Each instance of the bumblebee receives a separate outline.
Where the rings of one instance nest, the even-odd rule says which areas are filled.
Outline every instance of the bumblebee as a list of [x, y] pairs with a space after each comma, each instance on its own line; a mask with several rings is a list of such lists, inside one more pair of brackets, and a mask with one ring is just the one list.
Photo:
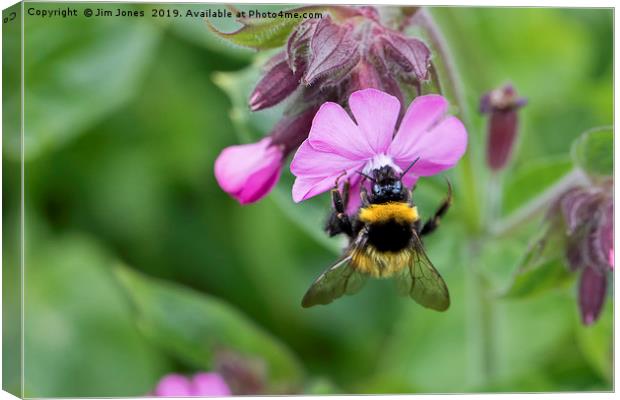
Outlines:
[[452, 190], [448, 180], [448, 194], [432, 218], [422, 225], [417, 209], [412, 200], [412, 193], [402, 184], [402, 178], [415, 162], [399, 175], [392, 166], [383, 166], [372, 171], [368, 174], [359, 173], [372, 182], [370, 194], [363, 185], [360, 194], [362, 203], [356, 214], [351, 217], [345, 212], [349, 195], [349, 183], [345, 183], [342, 192], [338, 187], [338, 180], [331, 192], [333, 207], [325, 228], [328, 234], [332, 236], [343, 233], [348, 236], [349, 242], [342, 257], [332, 266], [326, 270], [314, 281], [302, 300], [302, 306], [307, 308], [319, 304], [327, 304], [344, 295], [357, 293], [362, 287], [368, 277], [379, 278], [394, 278], [399, 294], [409, 296], [422, 306], [443, 312], [450, 306], [450, 298], [446, 284], [425, 253], [421, 237], [434, 231], [451, 204]]

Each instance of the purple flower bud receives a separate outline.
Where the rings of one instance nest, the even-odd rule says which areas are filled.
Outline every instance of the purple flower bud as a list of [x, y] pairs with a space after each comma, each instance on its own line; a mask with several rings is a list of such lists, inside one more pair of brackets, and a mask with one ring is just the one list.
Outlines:
[[314, 82], [317, 78], [322, 77], [335, 72], [342, 74], [346, 74], [356, 65], [359, 60], [360, 55], [358, 49], [359, 43], [353, 36], [353, 26], [349, 25], [339, 25], [332, 22], [331, 18], [328, 16], [319, 21], [310, 42], [310, 57], [307, 69], [302, 81], [307, 85]]
[[596, 209], [597, 203], [596, 192], [592, 192], [582, 187], [578, 187], [570, 190], [562, 196], [560, 203], [561, 211], [565, 221], [568, 234], [572, 234], [577, 228], [583, 226]]
[[600, 214], [597, 222], [588, 238], [588, 250], [594, 261], [594, 266], [602, 273], [613, 269], [613, 202], [609, 198], [604, 200], [597, 211]]
[[377, 8], [373, 6], [360, 6], [358, 9], [359, 13], [366, 18], [370, 19], [378, 23], [380, 22], [380, 16], [379, 12]]
[[[321, 19], [308, 19], [297, 25], [288, 38], [285, 51], [270, 61], [267, 74], [263, 77], [250, 97], [250, 109], [257, 110], [278, 104], [295, 90], [295, 81], [302, 87], [302, 95], [296, 98], [291, 108], [302, 109], [329, 101], [345, 104], [349, 95], [357, 90], [375, 88], [391, 94], [405, 102], [401, 85], [414, 85], [419, 89], [421, 81], [429, 79], [430, 49], [421, 41], [383, 26], [377, 9], [369, 6], [359, 7], [337, 7], [330, 11], [335, 20], [328, 13]], [[288, 66], [288, 70], [282, 65], [284, 60]]]
[[613, 269], [613, 213], [612, 180], [589, 185], [571, 188], [558, 198], [551, 207], [548, 218], [553, 221], [562, 221], [564, 229], [557, 229], [555, 234], [566, 235], [566, 242], [565, 253], [569, 269], [573, 272], [581, 271], [579, 286], [579, 306], [583, 324], [589, 325], [595, 322], [599, 317], [605, 298], [607, 273]]
[[[398, 99], [401, 104], [405, 103], [404, 97], [397, 82], [388, 75], [390, 74], [384, 74], [385, 70], [377, 67], [369, 62], [361, 60], [351, 73], [346, 90], [339, 94], [340, 103], [345, 104], [346, 101], [353, 92], [364, 89], [372, 88], [384, 91], [393, 95]], [[401, 106], [401, 114], [404, 114], [404, 108]]]
[[224, 378], [235, 395], [255, 395], [263, 393], [267, 379], [267, 369], [265, 363], [260, 359], [244, 357], [236, 353], [229, 351], [217, 351], [215, 359], [215, 368]]
[[405, 75], [413, 75], [417, 81], [423, 81], [428, 79], [428, 74], [431, 54], [429, 48], [420, 40], [413, 38], [407, 38], [395, 32], [389, 32], [382, 37], [382, 42], [387, 59], [393, 61], [401, 68]]
[[351, 86], [352, 92], [366, 88], [374, 88], [379, 90], [382, 89], [382, 78], [379, 74], [377, 70], [373, 65], [363, 60], [359, 62], [359, 63], [354, 70], [351, 75]]
[[271, 62], [272, 66], [258, 83], [251, 95], [250, 94], [249, 105], [251, 110], [256, 111], [270, 107], [279, 103], [291, 94], [298, 86], [302, 70], [295, 73], [290, 69], [284, 51], [275, 56]]
[[584, 325], [590, 325], [596, 321], [600, 315], [604, 303], [607, 285], [607, 277], [602, 273], [593, 268], [589, 267], [583, 270], [579, 285], [579, 305], [582, 321]]
[[272, 143], [276, 146], [281, 147], [285, 156], [297, 148], [308, 136], [314, 116], [319, 107], [310, 107], [310, 108], [294, 116], [286, 116], [276, 124], [271, 133]]
[[517, 96], [517, 93], [511, 85], [505, 85], [504, 87], [496, 89], [486, 94], [481, 98], [480, 105], [480, 112], [490, 114], [490, 119], [488, 125], [487, 148], [487, 165], [494, 171], [498, 171], [504, 168], [509, 160], [513, 149], [517, 133], [518, 125], [518, 115], [517, 110], [526, 104], [526, 99]]
[[300, 67], [304, 69], [303, 73], [305, 70], [310, 51], [310, 41], [320, 20], [310, 19], [301, 23], [292, 33], [287, 42], [287, 58], [290, 69], [296, 72]]

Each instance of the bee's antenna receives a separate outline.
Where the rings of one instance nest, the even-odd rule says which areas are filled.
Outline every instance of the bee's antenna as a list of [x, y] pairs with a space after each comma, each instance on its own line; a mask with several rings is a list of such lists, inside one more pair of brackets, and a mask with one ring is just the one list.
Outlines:
[[375, 179], [366, 174], [361, 171], [354, 171], [357, 173], [368, 179], [373, 182], [376, 182]]
[[417, 163], [420, 158], [421, 157], [417, 157], [405, 170], [401, 173], [400, 178], [401, 179], [405, 176], [412, 167]]

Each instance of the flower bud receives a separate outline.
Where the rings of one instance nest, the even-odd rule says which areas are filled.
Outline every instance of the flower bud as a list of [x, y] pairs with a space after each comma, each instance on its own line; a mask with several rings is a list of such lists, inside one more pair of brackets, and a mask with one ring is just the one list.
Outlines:
[[603, 307], [607, 288], [607, 275], [613, 268], [613, 209], [612, 182], [608, 181], [590, 185], [571, 188], [561, 195], [551, 208], [548, 218], [555, 219], [560, 218], [562, 229], [558, 229], [556, 233], [566, 237], [565, 254], [569, 270], [573, 272], [580, 272], [578, 295], [579, 308], [583, 324], [590, 325], [597, 320]]
[[271, 67], [259, 82], [250, 96], [249, 105], [251, 111], [256, 111], [270, 107], [279, 103], [291, 94], [298, 86], [302, 71], [293, 72], [290, 68], [284, 53], [279, 53], [269, 63]]
[[307, 137], [310, 130], [313, 118], [319, 107], [311, 107], [298, 114], [286, 116], [276, 124], [271, 133], [272, 144], [281, 147], [284, 155], [285, 156], [297, 148]]
[[223, 190], [243, 204], [255, 202], [269, 193], [279, 178], [284, 155], [282, 147], [273, 145], [271, 138], [267, 137], [256, 143], [232, 146], [223, 150], [215, 161], [215, 176], [218, 183]]
[[597, 320], [603, 307], [605, 298], [607, 283], [607, 278], [605, 274], [598, 271], [594, 268], [588, 267], [583, 270], [580, 279], [578, 297], [579, 295], [579, 307], [583, 324], [586, 325], [590, 325]]
[[332, 22], [331, 18], [328, 16], [319, 21], [316, 27], [314, 34], [310, 41], [310, 56], [307, 69], [303, 78], [303, 82], [307, 85], [311, 84], [320, 77], [329, 77], [334, 83], [338, 80], [337, 77], [347, 74], [358, 62], [360, 58], [359, 49], [360, 44], [353, 36], [354, 31], [352, 25], [339, 25]]
[[[419, 39], [406, 36], [403, 32], [389, 28], [381, 21], [381, 17], [376, 7], [365, 6], [361, 7], [334, 7], [320, 19], [307, 19], [298, 24], [288, 37], [285, 48], [277, 57], [277, 62], [271, 61], [267, 73], [260, 81], [250, 97], [250, 109], [254, 111], [273, 106], [285, 99], [296, 89], [294, 82], [298, 82], [301, 95], [296, 97], [289, 106], [295, 109], [303, 109], [330, 101], [345, 104], [350, 94], [360, 89], [375, 88], [393, 95], [404, 103], [403, 88], [412, 85], [417, 89], [421, 88], [421, 83], [429, 79], [430, 49]], [[283, 66], [285, 61], [289, 69]]]
[[481, 98], [480, 105], [480, 112], [490, 114], [490, 118], [488, 123], [487, 146], [487, 165], [494, 171], [498, 171], [504, 168], [509, 160], [516, 138], [518, 126], [518, 114], [517, 110], [526, 104], [526, 99], [517, 96], [517, 94], [512, 85], [505, 85], [504, 87], [496, 89], [486, 94]]
[[224, 378], [231, 390], [236, 395], [252, 395], [263, 394], [266, 385], [267, 377], [267, 369], [263, 360], [256, 358], [248, 358], [231, 351], [225, 351], [221, 350], [216, 353], [214, 366], [216, 371]]
[[387, 59], [396, 63], [403, 71], [405, 75], [412, 75], [418, 81], [423, 81], [428, 79], [428, 74], [431, 54], [429, 48], [421, 41], [415, 38], [408, 38], [396, 33], [390, 32], [383, 36], [382, 42]]

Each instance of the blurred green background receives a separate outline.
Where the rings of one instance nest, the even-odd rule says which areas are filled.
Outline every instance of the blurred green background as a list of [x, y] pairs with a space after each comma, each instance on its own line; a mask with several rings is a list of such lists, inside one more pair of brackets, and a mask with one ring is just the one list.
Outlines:
[[[163, 374], [214, 369], [214, 351], [222, 347], [266, 364], [267, 393], [379, 393], [612, 390], [612, 302], [609, 298], [600, 322], [586, 329], [579, 322], [574, 281], [533, 296], [479, 302], [481, 285], [472, 279], [468, 258], [469, 232], [459, 193], [468, 189], [456, 184], [457, 201], [441, 229], [426, 241], [427, 252], [451, 288], [452, 306], [446, 313], [434, 313], [395, 295], [391, 282], [373, 281], [360, 293], [324, 307], [301, 309], [300, 299], [313, 279], [336, 258], [341, 241], [324, 239], [320, 232], [325, 195], [304, 205], [292, 205], [288, 175], [272, 194], [258, 204], [242, 207], [220, 190], [213, 176], [213, 162], [222, 148], [267, 132], [279, 116], [280, 108], [250, 116], [243, 104], [260, 70], [256, 52], [233, 47], [211, 34], [201, 18], [150, 18], [152, 8], [205, 10], [209, 6], [89, 4], [93, 7], [145, 10], [146, 18], [25, 18], [25, 396], [131, 396], [149, 393]], [[431, 10], [449, 43], [461, 73], [468, 106], [475, 112], [480, 94], [510, 80], [530, 102], [523, 110], [518, 148], [509, 170], [504, 175], [504, 214], [513, 212], [569, 169], [569, 145], [583, 130], [612, 123], [612, 11], [603, 9], [445, 8]], [[15, 293], [18, 280], [19, 166], [19, 137], [10, 135], [16, 125], [4, 128], [4, 293]], [[505, 289], [541, 221], [538, 217], [508, 238], [484, 240], [477, 263], [491, 294]], [[484, 168], [484, 120], [473, 112], [469, 127], [470, 151], [477, 177], [482, 183], [489, 177]], [[446, 190], [440, 177], [419, 184], [419, 204], [427, 215]], [[17, 390], [20, 371], [5, 370], [5, 386]], [[20, 326], [5, 324], [5, 337], [17, 338]], [[19, 346], [4, 346], [5, 359], [18, 357]], [[26, 8], [63, 8], [63, 4], [27, 3]], [[234, 22], [216, 20], [217, 27], [231, 31]], [[3, 69], [11, 73], [15, 60], [4, 58]], [[20, 45], [5, 35], [5, 45]], [[70, 4], [82, 14], [85, 5]], [[460, 167], [446, 175], [458, 177]]]

